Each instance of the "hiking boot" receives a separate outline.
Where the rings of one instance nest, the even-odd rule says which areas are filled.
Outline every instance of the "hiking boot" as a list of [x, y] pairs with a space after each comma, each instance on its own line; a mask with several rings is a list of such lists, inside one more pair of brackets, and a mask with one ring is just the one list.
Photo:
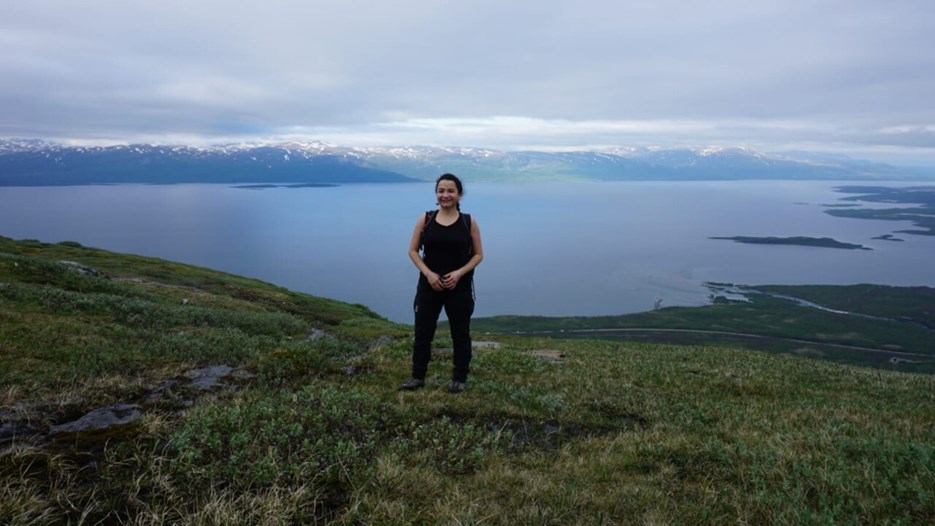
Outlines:
[[410, 378], [399, 386], [398, 390], [403, 391], [414, 391], [421, 388], [425, 386], [425, 381], [421, 379], [414, 378]]
[[448, 390], [449, 393], [456, 394], [460, 393], [464, 391], [466, 386], [464, 382], [452, 381], [452, 382]]

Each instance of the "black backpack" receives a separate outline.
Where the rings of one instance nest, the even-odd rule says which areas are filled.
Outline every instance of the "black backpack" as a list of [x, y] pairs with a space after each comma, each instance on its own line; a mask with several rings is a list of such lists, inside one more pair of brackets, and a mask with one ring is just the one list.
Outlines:
[[[424, 255], [424, 239], [426, 230], [431, 221], [433, 221], [438, 211], [436, 210], [430, 210], [425, 213], [426, 215], [424, 224], [420, 236], [420, 249]], [[460, 213], [461, 220], [467, 229], [470, 236], [471, 230], [471, 219], [470, 214]], [[468, 254], [468, 258], [473, 255], [473, 239], [471, 236], [471, 243]]]

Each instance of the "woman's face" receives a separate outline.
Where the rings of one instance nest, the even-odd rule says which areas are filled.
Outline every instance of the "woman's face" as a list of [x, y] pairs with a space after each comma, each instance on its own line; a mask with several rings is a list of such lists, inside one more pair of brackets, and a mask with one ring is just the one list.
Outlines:
[[456, 206], [461, 196], [454, 181], [448, 180], [442, 180], [437, 183], [436, 190], [436, 199], [440, 206], [445, 207], [452, 207]]

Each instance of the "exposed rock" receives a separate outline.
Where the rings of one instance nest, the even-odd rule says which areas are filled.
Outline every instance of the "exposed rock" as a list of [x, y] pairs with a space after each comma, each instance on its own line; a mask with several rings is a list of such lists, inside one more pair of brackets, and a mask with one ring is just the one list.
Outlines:
[[547, 361], [555, 363], [557, 362], [561, 362], [566, 356], [564, 352], [556, 350], [532, 350], [528, 354], [539, 357]]
[[167, 379], [132, 403], [115, 403], [87, 412], [88, 400], [82, 397], [54, 404], [18, 404], [14, 407], [0, 410], [0, 452], [23, 445], [34, 447], [49, 447], [49, 439], [62, 444], [67, 441], [102, 442], [124, 434], [130, 425], [142, 416], [144, 412], [154, 409], [168, 410], [174, 412], [193, 405], [198, 398], [214, 390], [236, 390], [240, 382], [252, 379], [256, 376], [244, 370], [226, 365], [217, 365], [189, 371], [184, 377]]
[[187, 375], [192, 381], [192, 386], [198, 389], [204, 390], [208, 390], [218, 386], [221, 379], [230, 376], [234, 369], [226, 365], [218, 365], [189, 371]]
[[63, 424], [51, 426], [49, 432], [51, 436], [96, 434], [105, 431], [110, 431], [116, 428], [126, 426], [142, 416], [142, 406], [135, 404], [128, 404], [120, 403], [98, 408], [86, 414], [77, 420]]
[[[146, 395], [142, 402], [145, 406], [150, 406], [160, 402], [172, 388], [176, 386], [180, 383], [179, 380], [174, 379], [170, 379], [164, 381]], [[181, 405], [191, 405], [193, 401], [183, 401]]]
[[318, 341], [327, 338], [333, 337], [328, 333], [322, 330], [314, 328], [309, 332], [308, 340], [313, 341]]
[[103, 278], [107, 279], [106, 275], [97, 270], [74, 261], [61, 260], [59, 263], [65, 266], [82, 274], [94, 277]]

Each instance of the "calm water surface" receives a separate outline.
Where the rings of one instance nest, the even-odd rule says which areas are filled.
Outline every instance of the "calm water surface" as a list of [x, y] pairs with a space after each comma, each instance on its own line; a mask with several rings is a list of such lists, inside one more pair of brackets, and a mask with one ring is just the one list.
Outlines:
[[[707, 303], [705, 280], [751, 284], [836, 284], [869, 283], [935, 286], [935, 275], [924, 262], [935, 258], [935, 237], [898, 235], [904, 242], [871, 239], [910, 226], [907, 222], [835, 218], [822, 212], [845, 195], [832, 191], [843, 182], [739, 182], [689, 182], [468, 184], [462, 208], [475, 216], [482, 231], [486, 257], [476, 274], [477, 314], [598, 315], [645, 311], [661, 300], [661, 305], [699, 305]], [[132, 185], [32, 188], [0, 188], [0, 235], [54, 242], [69, 240], [100, 248], [176, 260], [261, 279], [291, 289], [365, 305], [395, 321], [409, 322], [417, 272], [407, 257], [408, 242], [420, 213], [434, 207], [433, 183], [388, 185], [351, 185], [329, 188], [240, 189], [221, 185]], [[824, 236], [871, 247], [873, 251], [739, 244], [709, 236]]]

